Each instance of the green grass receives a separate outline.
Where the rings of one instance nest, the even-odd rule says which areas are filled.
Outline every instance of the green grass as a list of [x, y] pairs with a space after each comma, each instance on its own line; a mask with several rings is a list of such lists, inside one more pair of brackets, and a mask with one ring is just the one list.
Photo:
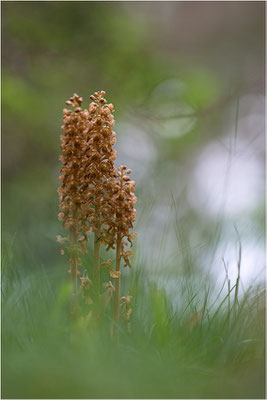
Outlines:
[[[128, 333], [123, 323], [120, 330], [120, 342], [116, 346], [109, 337], [110, 314], [109, 309], [98, 327], [83, 327], [73, 323], [69, 315], [70, 303], [70, 280], [65, 268], [59, 266], [53, 269], [38, 268], [34, 271], [28, 266], [21, 264], [7, 254], [2, 263], [2, 398], [264, 398], [264, 291], [258, 287], [250, 288], [235, 299], [236, 286], [230, 287], [231, 293], [222, 291], [221, 295], [212, 283], [193, 275], [171, 277], [177, 281], [178, 301], [174, 303], [159, 279], [155, 281], [137, 261], [130, 273], [122, 279], [122, 295], [129, 291], [133, 298], [132, 334]], [[193, 323], [195, 313], [201, 311], [198, 323]]]

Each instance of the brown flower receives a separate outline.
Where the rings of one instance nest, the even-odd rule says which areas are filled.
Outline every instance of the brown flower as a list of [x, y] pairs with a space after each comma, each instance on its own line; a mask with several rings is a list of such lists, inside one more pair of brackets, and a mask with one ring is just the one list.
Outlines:
[[[107, 250], [116, 248], [116, 269], [111, 268], [111, 260], [102, 263], [109, 271], [110, 275], [115, 281], [115, 288], [110, 281], [103, 296], [106, 308], [114, 291], [114, 318], [117, 323], [119, 319], [120, 297], [120, 264], [122, 257], [126, 266], [131, 267], [130, 259], [133, 255], [132, 251], [126, 249], [127, 244], [131, 245], [136, 233], [132, 231], [136, 215], [135, 205], [136, 197], [134, 193], [135, 183], [129, 176], [132, 171], [121, 165], [117, 170], [114, 164], [117, 154], [113, 147], [116, 142], [116, 135], [113, 128], [115, 122], [113, 116], [114, 108], [113, 104], [107, 104], [104, 91], [99, 91], [90, 96], [91, 102], [87, 110], [82, 107], [83, 99], [75, 93], [66, 103], [72, 109], [64, 108], [62, 129], [64, 133], [61, 137], [61, 146], [62, 154], [59, 158], [62, 164], [59, 179], [61, 185], [58, 190], [60, 203], [58, 217], [64, 228], [69, 230], [69, 234], [64, 238], [58, 235], [57, 240], [61, 245], [66, 247], [70, 254], [70, 270], [73, 282], [73, 291], [75, 295], [77, 288], [77, 277], [80, 273], [78, 267], [81, 263], [78, 257], [79, 253], [87, 253], [86, 246], [89, 234], [94, 233], [94, 269], [93, 273], [94, 303], [98, 303], [100, 288], [100, 245], [105, 243]], [[81, 278], [81, 290], [88, 305], [93, 301], [88, 293], [91, 282], [86, 275]], [[124, 304], [122, 313], [128, 322], [131, 314], [127, 297], [121, 299]]]
[[132, 172], [124, 166], [120, 166], [116, 173], [116, 178], [110, 180], [107, 190], [107, 197], [105, 200], [105, 204], [103, 216], [104, 224], [105, 228], [104, 233], [104, 239], [108, 249], [114, 247], [119, 238], [121, 241], [121, 256], [124, 258], [126, 265], [130, 266], [129, 259], [133, 254], [129, 251], [125, 251], [124, 248], [128, 243], [124, 240], [125, 237], [132, 247], [132, 241], [135, 236], [135, 232], [130, 232], [136, 219], [136, 211], [134, 207], [136, 201], [136, 197], [134, 194], [135, 182], [130, 179], [128, 175]]
[[105, 91], [94, 93], [88, 110], [81, 107], [84, 100], [75, 93], [65, 104], [72, 106], [73, 110], [63, 109], [63, 127], [64, 135], [61, 135], [61, 144], [62, 154], [59, 159], [62, 163], [60, 178], [61, 186], [58, 190], [60, 202], [59, 220], [63, 222], [63, 227], [69, 230], [69, 236], [59, 239], [62, 245], [68, 241], [68, 248], [71, 254], [70, 264], [74, 285], [76, 280], [77, 270], [77, 252], [86, 252], [85, 244], [89, 233], [96, 232], [96, 243], [99, 248], [98, 242], [101, 238], [102, 214], [106, 212], [105, 207], [105, 197], [109, 183], [116, 175], [114, 164], [116, 157], [116, 151], [112, 148], [116, 141], [116, 136], [112, 129], [114, 118], [112, 114], [114, 107], [105, 100]]

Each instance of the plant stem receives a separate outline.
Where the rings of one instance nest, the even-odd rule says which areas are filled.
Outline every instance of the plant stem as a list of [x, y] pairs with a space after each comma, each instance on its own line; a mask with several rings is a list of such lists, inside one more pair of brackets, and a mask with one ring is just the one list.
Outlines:
[[[72, 288], [73, 300], [74, 304], [76, 302], [77, 288], [77, 258], [75, 252], [77, 250], [72, 250], [70, 261], [70, 267], [72, 283]], [[72, 227], [71, 230], [71, 236], [72, 242], [74, 245], [75, 246], [77, 242], [77, 233], [75, 227]], [[73, 218], [75, 222], [76, 219], [76, 208], [73, 213]]]
[[[117, 278], [115, 278], [115, 283], [114, 302], [114, 312], [115, 328], [114, 335], [116, 341], [118, 338], [118, 334], [117, 325], [119, 321], [120, 307], [120, 276]], [[121, 238], [119, 235], [117, 239], [116, 258], [116, 271], [120, 271], [121, 250]]]
[[[71, 254], [70, 263], [70, 270], [72, 282], [72, 294], [71, 309], [71, 313], [74, 318], [76, 318], [78, 309], [77, 308], [77, 295], [78, 289], [77, 274], [78, 266], [77, 261], [77, 257], [75, 253], [75, 250], [73, 249]], [[72, 232], [71, 235], [73, 244], [76, 245], [77, 241], [77, 237], [76, 230], [72, 228]], [[74, 218], [76, 217], [76, 213], [74, 213]]]
[[[97, 231], [95, 231], [94, 238], [94, 265], [93, 276], [93, 280], [95, 295], [96, 300], [100, 299], [99, 298], [100, 290], [100, 220], [97, 226]], [[98, 211], [96, 208], [96, 212], [98, 213]]]
[[77, 291], [77, 262], [76, 258], [74, 254], [72, 254], [70, 261], [71, 269], [72, 287], [73, 298], [74, 297], [76, 297]]

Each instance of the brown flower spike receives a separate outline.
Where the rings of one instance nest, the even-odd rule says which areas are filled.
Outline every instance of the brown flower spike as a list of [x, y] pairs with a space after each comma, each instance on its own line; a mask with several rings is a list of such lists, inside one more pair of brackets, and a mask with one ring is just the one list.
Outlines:
[[77, 293], [77, 274], [79, 274], [78, 265], [78, 252], [87, 252], [84, 244], [87, 239], [88, 228], [84, 216], [83, 205], [85, 201], [84, 194], [82, 188], [84, 180], [82, 169], [81, 161], [84, 151], [84, 132], [87, 128], [88, 124], [88, 112], [81, 110], [82, 98], [75, 94], [67, 103], [67, 105], [72, 105], [74, 109], [73, 111], [66, 109], [63, 110], [63, 124], [64, 135], [61, 135], [61, 143], [62, 154], [59, 159], [62, 163], [61, 172], [59, 179], [63, 184], [58, 190], [60, 202], [60, 207], [59, 220], [63, 222], [63, 227], [69, 230], [69, 235], [65, 238], [57, 237], [57, 240], [62, 244], [68, 243], [68, 249], [70, 253], [70, 269], [73, 285], [73, 293]]
[[[63, 222], [63, 227], [69, 230], [69, 234], [66, 238], [56, 237], [60, 244], [66, 246], [70, 254], [70, 269], [73, 285], [73, 294], [77, 293], [77, 277], [79, 273], [78, 266], [80, 262], [78, 256], [80, 252], [85, 253], [88, 234], [94, 231], [94, 263], [93, 284], [97, 298], [100, 290], [100, 243], [106, 244], [107, 249], [116, 248], [116, 272], [108, 265], [111, 277], [115, 278], [114, 303], [114, 315], [115, 321], [119, 321], [119, 304], [120, 262], [123, 257], [126, 266], [131, 266], [129, 259], [132, 255], [131, 251], [124, 249], [128, 241], [132, 246], [132, 239], [136, 236], [131, 230], [136, 217], [136, 211], [134, 207], [136, 199], [134, 192], [135, 182], [130, 179], [129, 175], [132, 171], [123, 166], [118, 169], [113, 165], [117, 154], [113, 147], [116, 142], [116, 135], [112, 128], [114, 124], [114, 118], [112, 114], [114, 108], [112, 104], [107, 104], [104, 91], [99, 91], [90, 96], [91, 102], [88, 109], [82, 109], [83, 99], [76, 94], [65, 103], [73, 109], [63, 109], [63, 127], [64, 135], [61, 135], [61, 144], [62, 154], [60, 158], [62, 165], [59, 180], [63, 183], [59, 189], [60, 207], [59, 220]], [[82, 288], [85, 282], [83, 278]]]
[[[126, 238], [132, 247], [132, 240], [135, 236], [135, 232], [131, 232], [136, 216], [136, 212], [134, 205], [136, 201], [136, 197], [134, 194], [135, 182], [130, 179], [129, 175], [131, 172], [130, 168], [127, 170], [126, 166], [120, 166], [116, 174], [116, 178], [109, 181], [108, 196], [105, 202], [106, 202], [105, 213], [103, 213], [104, 225], [105, 229], [102, 241], [107, 245], [107, 249], [116, 247], [116, 270], [117, 276], [113, 275], [115, 279], [114, 306], [114, 320], [117, 325], [119, 321], [120, 309], [120, 268], [121, 258], [123, 258], [125, 262], [125, 266], [131, 267], [129, 259], [133, 254], [130, 250], [124, 249], [127, 244]], [[118, 340], [118, 332], [115, 325], [115, 340]]]
[[84, 244], [87, 240], [87, 236], [92, 230], [95, 234], [94, 284], [97, 292], [100, 286], [99, 277], [99, 255], [101, 231], [101, 217], [104, 197], [106, 192], [105, 185], [108, 180], [116, 174], [114, 163], [116, 152], [113, 147], [116, 141], [115, 134], [112, 129], [114, 122], [112, 112], [114, 108], [112, 104], [108, 104], [104, 98], [105, 91], [95, 93], [89, 106], [89, 110], [82, 110], [82, 98], [75, 93], [66, 104], [73, 107], [73, 110], [63, 109], [63, 130], [66, 135], [61, 135], [61, 143], [62, 155], [59, 160], [63, 163], [59, 179], [63, 186], [59, 188], [60, 208], [59, 220], [63, 221], [63, 227], [70, 230], [69, 237], [62, 239], [70, 244], [69, 248], [71, 255], [71, 271], [75, 292], [77, 287], [77, 251], [86, 252]]

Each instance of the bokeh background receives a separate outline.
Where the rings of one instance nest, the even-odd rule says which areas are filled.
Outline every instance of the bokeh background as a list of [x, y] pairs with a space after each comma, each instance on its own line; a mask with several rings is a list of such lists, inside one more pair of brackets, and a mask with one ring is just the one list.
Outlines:
[[[179, 274], [189, 269], [200, 272], [205, 271], [219, 284], [225, 275], [223, 260], [228, 267], [231, 280], [236, 278], [239, 243], [242, 247], [241, 279], [244, 286], [262, 280], [264, 276], [264, 2], [2, 2], [2, 146], [3, 150], [2, 189], [2, 217], [3, 249], [9, 251], [12, 247], [9, 257], [15, 256], [31, 269], [42, 267], [52, 269], [55, 264], [66, 263], [60, 256], [55, 237], [62, 230], [57, 219], [58, 205], [57, 195], [62, 111], [66, 100], [75, 92], [84, 97], [85, 104], [89, 104], [89, 95], [96, 90], [106, 90], [108, 101], [115, 104], [118, 164], [124, 163], [133, 170], [133, 176], [137, 183], [137, 244], [139, 257], [135, 263], [142, 262], [158, 279], [162, 271]], [[174, 286], [171, 277], [165, 285]]]
[[[2, 317], [2, 398], [263, 398], [265, 388], [264, 249], [265, 163], [264, 122], [264, 24], [265, 6], [264, 2], [27, 2], [2, 1]], [[117, 165], [126, 164], [136, 182], [137, 208], [136, 235], [132, 269], [122, 269], [121, 293], [133, 295], [132, 335], [121, 326], [119, 347], [110, 340], [108, 312], [104, 328], [75, 331], [69, 315], [70, 287], [67, 255], [62, 256], [55, 236], [64, 234], [58, 218], [58, 182], [62, 112], [66, 100], [76, 92], [84, 98], [84, 106], [89, 105], [89, 97], [95, 90], [105, 90], [107, 99], [115, 105]], [[92, 256], [89, 244], [89, 253], [83, 261], [90, 277]]]

